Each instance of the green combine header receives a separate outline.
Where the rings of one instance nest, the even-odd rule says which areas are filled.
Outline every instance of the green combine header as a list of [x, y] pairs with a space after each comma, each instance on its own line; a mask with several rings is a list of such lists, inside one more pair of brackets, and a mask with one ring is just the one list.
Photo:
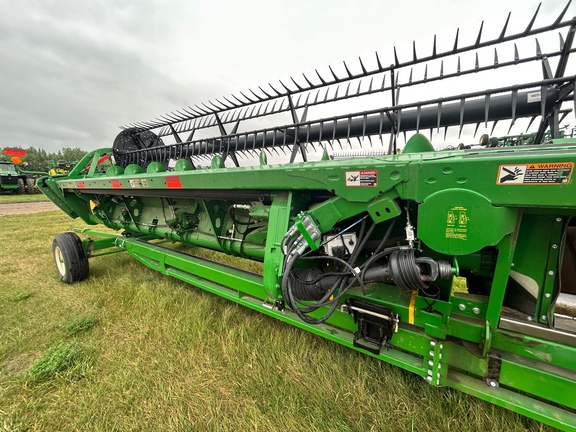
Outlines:
[[[565, 18], [569, 3], [554, 22], [538, 28], [535, 16], [520, 33], [508, 32], [509, 15], [498, 38], [485, 39], [481, 27], [474, 43], [461, 46], [458, 34], [447, 52], [440, 50], [433, 41], [431, 53], [422, 54], [416, 47], [405, 57], [395, 51], [385, 62], [379, 56], [270, 84], [123, 127], [111, 147], [87, 154], [67, 175], [40, 178], [37, 186], [70, 217], [117, 230], [117, 235], [85, 229], [82, 240], [75, 232], [58, 234], [52, 248], [59, 277], [66, 283], [80, 282], [89, 275], [89, 261], [98, 255], [125, 251], [148, 267], [315, 334], [417, 374], [433, 386], [448, 386], [564, 430], [576, 430], [576, 183], [575, 179], [576, 141], [565, 140], [560, 144], [542, 144], [559, 137], [563, 119], [574, 120], [576, 71], [570, 63], [576, 20]], [[450, 144], [449, 136], [435, 149], [429, 139], [439, 131], [451, 132], [458, 141], [496, 123], [517, 127], [523, 120], [534, 133], [534, 145], [504, 146], [481, 145], [462, 150], [440, 150]], [[172, 243], [205, 248], [264, 263], [262, 274], [255, 274], [198, 257]], [[513, 82], [496, 87], [494, 74], [513, 75]], [[448, 82], [444, 96], [427, 98], [429, 91]], [[475, 86], [462, 93], [458, 84], [467, 79]], [[536, 53], [521, 52], [527, 40]], [[482, 65], [487, 51], [492, 61]]]

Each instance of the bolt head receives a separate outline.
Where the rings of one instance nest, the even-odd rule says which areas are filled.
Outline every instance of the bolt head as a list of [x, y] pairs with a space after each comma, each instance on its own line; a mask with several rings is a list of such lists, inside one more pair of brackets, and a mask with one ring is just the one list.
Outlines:
[[474, 314], [478, 315], [479, 313], [480, 315], [480, 309], [478, 307], [474, 307], [472, 310]]
[[426, 379], [426, 380], [428, 383], [432, 383], [432, 378], [431, 376], [427, 376]]
[[546, 293], [545, 296], [546, 298], [550, 298], [551, 296], [551, 294], [550, 293]]
[[436, 343], [436, 342], [432, 340], [431, 342], [430, 340], [430, 345], [431, 347], [435, 347]]
[[541, 320], [546, 321], [547, 319], [546, 315], [542, 315], [541, 318]]
[[554, 275], [554, 271], [549, 271], [548, 274], [549, 275], [551, 276]]
[[562, 219], [560, 218], [556, 218], [556, 222], [561, 222]]
[[557, 249], [558, 248], [557, 244], [553, 244], [552, 247], [553, 249]]
[[459, 310], [464, 311], [466, 309], [466, 305], [461, 303], [461, 304], [458, 305]]
[[495, 381], [491, 380], [489, 383], [490, 387], [495, 388], [497, 387], [497, 385]]

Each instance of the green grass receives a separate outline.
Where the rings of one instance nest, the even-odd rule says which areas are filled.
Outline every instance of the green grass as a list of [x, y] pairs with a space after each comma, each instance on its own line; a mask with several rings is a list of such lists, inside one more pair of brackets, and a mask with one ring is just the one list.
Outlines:
[[86, 332], [92, 329], [98, 322], [98, 318], [91, 314], [85, 314], [80, 316], [74, 317], [69, 320], [62, 325], [62, 328], [66, 336], [75, 336], [82, 333]]
[[53, 237], [73, 224], [61, 211], [36, 214], [2, 217], [0, 228], [0, 276], [3, 282], [0, 292], [0, 431], [271, 431], [505, 431], [551, 430], [536, 422], [447, 388], [433, 388], [419, 377], [157, 273], [122, 253], [91, 259], [90, 277], [82, 283], [67, 286], [59, 281], [50, 251]]
[[7, 203], [31, 202], [44, 201], [49, 201], [47, 197], [43, 194], [21, 194], [1, 192], [0, 195], [0, 204]]
[[19, 292], [10, 297], [9, 300], [13, 302], [17, 302], [27, 300], [29, 297], [33, 295], [33, 293], [28, 291], [22, 291], [24, 292]]
[[22, 375], [22, 382], [24, 386], [43, 384], [50, 382], [57, 379], [79, 379], [87, 375], [91, 362], [90, 357], [86, 355], [83, 348], [78, 343], [74, 342], [67, 343], [59, 342], [50, 347], [37, 358], [34, 362]]

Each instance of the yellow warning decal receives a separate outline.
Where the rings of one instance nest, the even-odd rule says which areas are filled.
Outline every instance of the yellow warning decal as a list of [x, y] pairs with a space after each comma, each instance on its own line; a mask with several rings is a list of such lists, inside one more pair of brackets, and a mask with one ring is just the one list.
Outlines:
[[417, 290], [413, 290], [409, 305], [409, 313], [408, 320], [409, 324], [414, 324], [415, 299], [417, 294]]
[[449, 209], [447, 213], [446, 221], [446, 225], [445, 238], [463, 240], [468, 240], [467, 234], [468, 230], [468, 223], [470, 219], [467, 208], [461, 206], [457, 206]]

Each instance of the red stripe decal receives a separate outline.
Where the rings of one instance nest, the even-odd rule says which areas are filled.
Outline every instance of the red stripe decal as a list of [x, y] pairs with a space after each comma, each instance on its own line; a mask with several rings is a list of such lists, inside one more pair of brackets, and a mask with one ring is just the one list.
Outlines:
[[177, 176], [168, 176], [165, 178], [166, 186], [169, 188], [182, 188], [182, 185], [179, 177]]
[[110, 180], [111, 186], [114, 188], [120, 188], [122, 187], [120, 181], [118, 180]]
[[82, 182], [77, 182], [78, 189], [79, 188], [85, 188], [85, 184]]

